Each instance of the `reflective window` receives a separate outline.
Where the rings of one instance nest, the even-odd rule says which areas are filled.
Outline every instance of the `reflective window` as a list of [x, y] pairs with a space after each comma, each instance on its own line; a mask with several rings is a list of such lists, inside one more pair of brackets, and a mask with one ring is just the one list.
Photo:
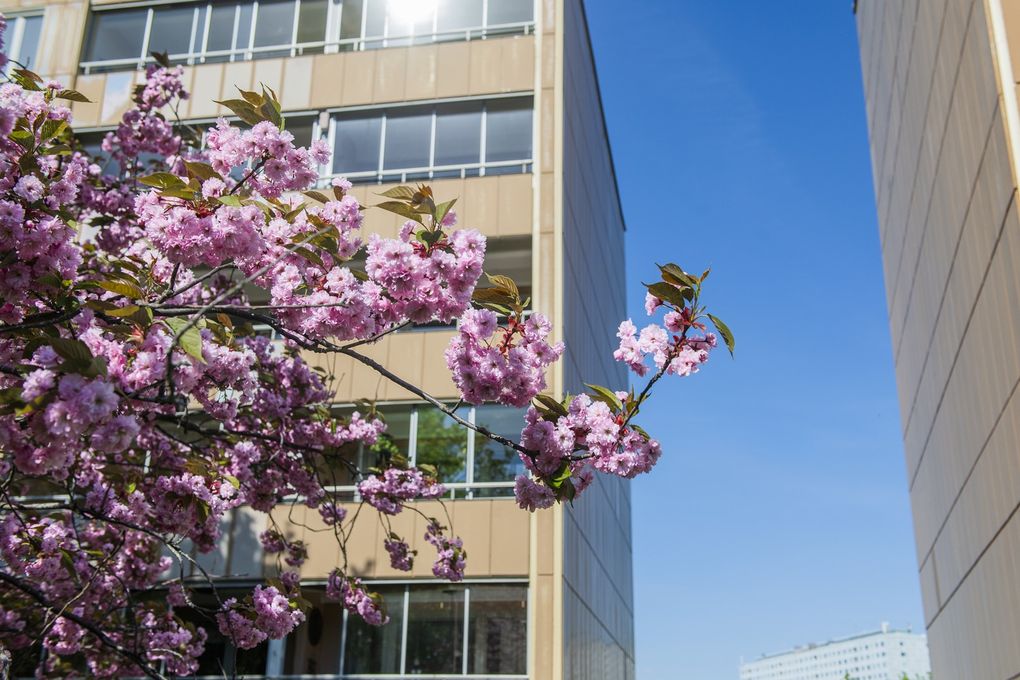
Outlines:
[[154, 9], [148, 51], [164, 52], [171, 55], [191, 53], [191, 42], [196, 15], [194, 7], [159, 6]]
[[389, 0], [268, 0], [195, 2], [114, 9], [96, 9], [92, 12], [82, 65], [83, 71], [129, 70], [142, 66], [153, 51], [166, 52], [189, 64], [380, 48], [455, 40], [470, 40], [505, 34], [530, 33], [533, 29], [532, 0], [443, 0], [424, 13], [407, 11], [414, 6]]
[[412, 106], [387, 115], [386, 121], [385, 144], [383, 163], [383, 169], [428, 168], [430, 164], [430, 146], [432, 115], [431, 109], [422, 110]]
[[335, 119], [335, 134], [333, 167], [335, 173], [356, 173], [377, 171], [379, 165], [382, 118], [378, 116], [355, 115], [348, 117], [339, 117]]
[[470, 594], [467, 673], [472, 674], [526, 674], [527, 644], [526, 626], [521, 623], [526, 618], [527, 594], [525, 588], [503, 585], [476, 585], [470, 587]]
[[410, 589], [408, 607], [406, 672], [414, 675], [425, 674], [461, 673], [462, 668], [465, 592], [463, 588], [450, 585], [421, 586]]
[[85, 61], [97, 61], [140, 58], [143, 54], [143, 45], [149, 10], [143, 8], [104, 12], [96, 12], [92, 15], [84, 56]]
[[[474, 482], [513, 482], [517, 475], [526, 472], [523, 463], [515, 450], [494, 441], [483, 435], [475, 433], [474, 458]], [[513, 441], [519, 441], [524, 421], [525, 409], [517, 409], [498, 406], [480, 406], [475, 409], [475, 423], [484, 427], [491, 432], [505, 437]], [[512, 494], [511, 489], [479, 489], [475, 495], [487, 496]]]
[[[27, 16], [9, 16], [7, 30], [5, 35], [8, 49], [7, 53], [10, 60], [16, 67], [19, 63], [22, 67], [32, 70], [38, 67], [36, 63], [39, 49], [39, 44], [43, 19], [43, 15], [29, 15]], [[5, 73], [12, 66], [4, 66]]]
[[446, 482], [462, 482], [466, 480], [467, 433], [465, 428], [437, 409], [430, 406], [423, 406], [417, 410], [416, 463], [432, 465], [438, 470], [440, 480]]
[[444, 108], [442, 115], [437, 115], [435, 139], [435, 166], [439, 167], [443, 166], [480, 163], [482, 107], [480, 103], [470, 102], [450, 105]]
[[514, 100], [496, 100], [487, 105], [486, 134], [486, 162], [492, 162], [530, 158], [532, 151], [532, 112], [530, 107], [523, 106], [521, 102]]
[[372, 626], [365, 623], [360, 617], [347, 616], [346, 644], [344, 658], [344, 674], [375, 674], [382, 673], [395, 674], [400, 672], [402, 627], [403, 612], [404, 586], [382, 587], [371, 588], [383, 596], [390, 623], [384, 626]]
[[333, 173], [345, 175], [354, 182], [409, 181], [426, 178], [462, 177], [505, 172], [531, 172], [532, 132], [531, 126], [533, 101], [532, 97], [513, 97], [504, 99], [443, 103], [428, 107], [412, 106], [374, 109], [335, 116]]

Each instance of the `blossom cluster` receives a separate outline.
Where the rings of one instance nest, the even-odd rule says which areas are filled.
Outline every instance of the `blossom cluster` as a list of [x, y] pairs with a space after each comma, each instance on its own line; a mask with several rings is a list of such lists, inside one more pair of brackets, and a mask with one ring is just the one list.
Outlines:
[[370, 592], [365, 588], [360, 579], [345, 576], [338, 570], [334, 570], [327, 579], [326, 592], [327, 598], [340, 601], [345, 608], [351, 613], [361, 617], [367, 624], [377, 626], [387, 624], [390, 618], [386, 613], [382, 598], [378, 593]]
[[460, 318], [457, 336], [453, 338], [445, 352], [446, 363], [452, 373], [454, 381], [465, 402], [475, 404], [492, 401], [511, 406], [522, 407], [530, 403], [534, 396], [546, 388], [545, 370], [562, 355], [565, 346], [560, 342], [550, 344], [548, 340], [552, 325], [544, 315], [536, 312], [522, 322], [515, 316], [511, 316], [505, 328], [498, 325], [499, 317], [494, 311], [486, 309], [471, 309]]
[[432, 567], [432, 572], [436, 577], [454, 582], [463, 580], [467, 554], [463, 547], [463, 541], [458, 537], [449, 537], [444, 534], [444, 528], [433, 519], [426, 528], [425, 540], [434, 546], [438, 553]]
[[445, 487], [434, 479], [415, 467], [404, 469], [392, 467], [387, 469], [380, 475], [370, 475], [358, 484], [358, 491], [364, 501], [386, 515], [397, 515], [403, 508], [404, 503], [418, 499], [435, 499], [445, 494]]

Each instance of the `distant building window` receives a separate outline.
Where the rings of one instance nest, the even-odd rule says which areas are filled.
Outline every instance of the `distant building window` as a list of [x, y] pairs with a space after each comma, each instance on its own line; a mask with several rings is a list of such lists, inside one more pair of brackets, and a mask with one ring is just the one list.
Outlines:
[[532, 136], [533, 98], [528, 96], [370, 109], [335, 114], [332, 120], [333, 158], [331, 166], [333, 175], [343, 175], [355, 182], [404, 182], [416, 180], [530, 172], [532, 164]]
[[534, 25], [532, 0], [440, 0], [422, 12], [416, 0], [257, 0], [253, 2], [229, 2], [144, 5], [113, 9], [93, 8], [81, 66], [84, 73], [140, 68], [149, 60], [152, 52], [167, 52], [173, 62], [191, 64], [232, 61], [454, 41], [481, 39], [498, 35], [530, 33]]
[[7, 53], [11, 64], [5, 67], [5, 71], [19, 65], [30, 70], [35, 70], [37, 66], [37, 60], [43, 17], [40, 13], [32, 15], [24, 15], [10, 16], [6, 19], [8, 24], [5, 37], [7, 44]]

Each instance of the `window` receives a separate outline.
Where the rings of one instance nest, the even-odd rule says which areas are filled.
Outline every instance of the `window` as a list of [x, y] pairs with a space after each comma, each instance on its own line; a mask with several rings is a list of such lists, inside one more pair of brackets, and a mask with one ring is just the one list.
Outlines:
[[[375, 445], [342, 452], [345, 458], [355, 461], [361, 471], [386, 465], [389, 458], [395, 455], [405, 456], [412, 464], [428, 464], [436, 468], [451, 497], [498, 497], [511, 495], [516, 476], [524, 471], [523, 463], [513, 449], [500, 445], [477, 433], [470, 432], [432, 405], [416, 405], [379, 405], [378, 411], [387, 424], [387, 430]], [[484, 405], [459, 409], [458, 414], [468, 420], [514, 441], [518, 441], [524, 422], [525, 410], [493, 405]], [[355, 497], [356, 490], [351, 477], [342, 463], [336, 462], [331, 469], [323, 473], [323, 478], [333, 480], [339, 500], [349, 500]]]
[[[42, 14], [8, 17], [8, 25], [6, 35], [6, 39], [8, 46], [7, 52], [10, 62], [14, 62], [32, 71], [37, 67], [36, 63], [43, 19]], [[8, 64], [3, 71], [12, 67]]]
[[[530, 33], [534, 25], [532, 0], [444, 0], [423, 15], [409, 18], [404, 11], [407, 2], [396, 3], [392, 0], [262, 0], [235, 2], [197, 2], [111, 9], [93, 9], [81, 67], [84, 72], [142, 68], [153, 51], [167, 52], [174, 61], [193, 64], [379, 48], [455, 40], [482, 39], [498, 35]], [[36, 34], [32, 56], [39, 40]]]
[[532, 115], [533, 101], [531, 97], [510, 97], [491, 100], [476, 100], [372, 109], [336, 114], [333, 118], [333, 175], [344, 175], [354, 182], [404, 182], [422, 179], [530, 172], [532, 165]]

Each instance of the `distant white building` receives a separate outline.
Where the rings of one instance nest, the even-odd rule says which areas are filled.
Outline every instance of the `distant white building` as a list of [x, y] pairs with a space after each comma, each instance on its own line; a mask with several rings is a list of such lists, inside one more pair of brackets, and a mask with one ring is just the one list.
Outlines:
[[926, 636], [905, 630], [892, 630], [886, 622], [878, 631], [796, 648], [785, 652], [768, 655], [740, 666], [740, 680], [844, 680], [848, 675], [853, 680], [901, 680], [905, 674], [911, 680], [930, 680], [931, 672]]

